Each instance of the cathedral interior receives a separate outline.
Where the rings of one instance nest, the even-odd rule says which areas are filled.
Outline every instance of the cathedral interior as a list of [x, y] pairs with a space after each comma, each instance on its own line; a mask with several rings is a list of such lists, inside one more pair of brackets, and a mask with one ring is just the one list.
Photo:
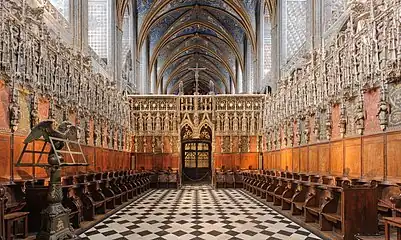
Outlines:
[[0, 240], [25, 239], [51, 240], [74, 239], [98, 240], [105, 239], [165, 239], [378, 240], [401, 239], [401, 84], [401, 0], [0, 0]]

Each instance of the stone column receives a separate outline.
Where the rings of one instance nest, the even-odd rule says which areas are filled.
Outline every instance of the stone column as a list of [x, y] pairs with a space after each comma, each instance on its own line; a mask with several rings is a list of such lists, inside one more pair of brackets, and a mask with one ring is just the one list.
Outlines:
[[147, 65], [148, 64], [148, 60], [147, 55], [148, 57], [147, 48], [147, 39], [143, 44], [140, 50], [139, 68], [138, 81], [138, 89], [140, 94], [144, 94], [146, 91], [147, 74], [148, 70]]
[[[138, 91], [138, 83], [137, 66], [138, 53], [137, 52], [137, 20], [136, 11], [130, 11], [130, 27], [131, 25], [130, 34], [130, 40], [131, 38], [130, 47], [131, 51], [132, 67], [132, 71], [130, 81], [130, 83], [134, 85], [136, 89], [133, 89]], [[130, 0], [129, 5], [130, 9], [136, 9], [136, 0]]]
[[73, 0], [71, 4], [72, 8], [71, 9], [71, 13], [70, 15], [72, 16], [71, 23], [73, 27], [73, 47], [79, 51], [87, 51], [88, 43], [88, 1]]
[[236, 62], [236, 70], [237, 84], [236, 93], [238, 94], [243, 92], [243, 72], [241, 68], [240, 64], [237, 59]]
[[245, 70], [244, 79], [245, 79], [243, 88], [244, 92], [248, 93], [252, 93], [253, 91], [254, 83], [252, 73], [253, 69], [252, 51], [252, 47], [247, 38], [245, 38], [244, 41], [244, 46], [245, 66]]
[[114, 71], [114, 78], [117, 84], [117, 88], [121, 90], [123, 86], [122, 81], [122, 42], [123, 31], [117, 25], [115, 28], [115, 47], [114, 51], [115, 55], [114, 60], [115, 58]]
[[264, 80], [264, 24], [265, 20], [264, 15], [264, 0], [259, 1], [259, 10], [258, 15], [259, 13], [258, 20], [258, 32], [257, 30], [258, 36], [258, 45], [257, 49], [258, 59], [258, 65], [257, 67], [258, 71], [257, 76], [255, 80], [255, 86], [256, 90], [258, 90], [262, 87], [266, 85], [266, 83]]
[[150, 91], [150, 93], [155, 94], [157, 93], [156, 85], [157, 77], [157, 60], [156, 60], [154, 65], [153, 66], [151, 73]]
[[117, 50], [118, 35], [117, 26], [116, 5], [115, 1], [109, 1], [109, 6], [110, 10], [108, 11], [110, 22], [111, 22], [109, 26], [110, 28], [108, 39], [108, 55], [107, 60], [109, 76], [111, 76], [112, 80], [114, 81], [118, 81], [117, 69], [118, 59], [116, 58], [118, 49]]
[[236, 92], [234, 82], [232, 78], [230, 76], [230, 92], [231, 94], [235, 94]]
[[163, 88], [164, 76], [160, 76], [160, 81], [159, 94], [165, 94], [163, 92]]
[[282, 7], [282, 3], [281, 1], [277, 1], [277, 6], [276, 11], [275, 18], [271, 18], [271, 35], [272, 45], [271, 49], [272, 53], [272, 70], [271, 68], [272, 74], [272, 80], [271, 87], [273, 92], [276, 91], [277, 87], [277, 82], [279, 81], [280, 77], [280, 70], [281, 56], [280, 51], [281, 53], [281, 43], [280, 39], [282, 39], [281, 31], [282, 25], [281, 27], [278, 23], [282, 16], [281, 7]]

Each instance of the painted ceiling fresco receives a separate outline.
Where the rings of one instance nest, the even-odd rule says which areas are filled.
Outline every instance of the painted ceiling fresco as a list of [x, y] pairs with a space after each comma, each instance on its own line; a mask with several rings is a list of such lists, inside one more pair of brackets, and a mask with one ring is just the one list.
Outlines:
[[145, 42], [149, 40], [149, 67], [150, 74], [156, 66], [157, 70], [157, 87], [165, 93], [177, 93], [179, 84], [183, 82], [185, 91], [193, 89], [195, 80], [193, 72], [191, 73], [188, 69], [197, 65], [208, 69], [200, 75], [199, 84], [204, 92], [208, 92], [210, 80], [214, 82], [216, 93], [229, 93], [232, 85], [236, 86], [236, 67], [244, 69], [244, 38], [252, 43], [252, 47], [256, 48], [255, 17], [257, 0], [137, 0], [139, 49]]

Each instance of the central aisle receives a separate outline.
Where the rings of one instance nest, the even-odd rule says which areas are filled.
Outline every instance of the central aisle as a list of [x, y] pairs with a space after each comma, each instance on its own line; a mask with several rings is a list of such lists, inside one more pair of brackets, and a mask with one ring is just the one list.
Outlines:
[[84, 239], [267, 239], [271, 240], [278, 239], [305, 240], [321, 239], [303, 228], [287, 219], [251, 197], [236, 189], [221, 189], [215, 190], [208, 186], [185, 186], [180, 190], [169, 189], [163, 190], [153, 190], [138, 200], [79, 236]]

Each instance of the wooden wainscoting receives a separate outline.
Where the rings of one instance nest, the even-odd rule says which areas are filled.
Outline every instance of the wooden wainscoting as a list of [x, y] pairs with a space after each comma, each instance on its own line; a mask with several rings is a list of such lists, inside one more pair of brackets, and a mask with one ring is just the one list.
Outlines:
[[269, 169], [286, 170], [296, 172], [318, 173], [323, 175], [328, 174], [340, 176], [347, 172], [350, 178], [362, 178], [380, 180], [386, 179], [395, 182], [401, 182], [401, 168], [398, 167], [401, 161], [401, 131], [395, 131], [393, 132], [383, 133], [326, 142], [268, 152], [264, 153], [264, 168]]

